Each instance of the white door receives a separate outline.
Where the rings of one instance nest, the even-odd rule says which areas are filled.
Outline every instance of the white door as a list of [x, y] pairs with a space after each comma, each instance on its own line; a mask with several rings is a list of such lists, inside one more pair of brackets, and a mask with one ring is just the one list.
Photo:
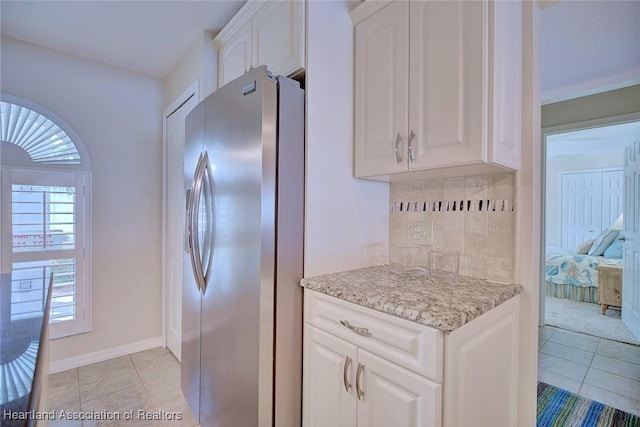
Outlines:
[[561, 245], [565, 248], [574, 248], [584, 241], [595, 238], [601, 232], [602, 202], [602, 188], [601, 172], [589, 172], [587, 173], [573, 173], [563, 174], [561, 180]]
[[623, 211], [623, 191], [624, 175], [623, 170], [602, 171], [602, 229], [609, 227], [612, 225]]
[[625, 178], [625, 184], [624, 188], [625, 198], [624, 227], [623, 263], [622, 320], [636, 337], [640, 340], [640, 139], [626, 149], [624, 174]]
[[355, 379], [357, 350], [355, 346], [307, 324], [304, 331], [304, 362], [303, 385], [303, 427], [354, 427], [356, 423], [356, 412]]
[[357, 391], [362, 391], [358, 403], [358, 426], [377, 427], [398, 426], [433, 427], [441, 425], [441, 416], [442, 394], [441, 385], [430, 381], [363, 350], [358, 348], [358, 362], [356, 383]]
[[166, 300], [166, 334], [167, 346], [174, 354], [179, 361], [181, 356], [182, 272], [184, 239], [185, 209], [184, 190], [184, 154], [185, 132], [185, 117], [197, 103], [197, 95], [193, 94], [188, 100], [166, 118], [166, 180], [165, 184], [166, 192], [165, 198], [166, 231], [165, 253], [166, 259], [165, 270]]

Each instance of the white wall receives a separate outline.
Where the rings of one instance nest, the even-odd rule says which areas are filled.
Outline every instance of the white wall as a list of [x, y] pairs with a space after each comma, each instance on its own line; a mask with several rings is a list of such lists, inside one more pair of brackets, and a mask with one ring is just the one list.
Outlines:
[[86, 145], [93, 167], [93, 332], [56, 340], [51, 343], [51, 362], [140, 342], [156, 339], [161, 336], [161, 117], [163, 107], [163, 91], [159, 80], [11, 39], [1, 38], [1, 90], [42, 105], [61, 117], [75, 130]]
[[560, 173], [571, 171], [583, 171], [596, 169], [615, 168], [624, 168], [624, 153], [621, 151], [606, 151], [593, 154], [584, 154], [567, 157], [548, 158], [546, 165], [546, 175], [545, 188], [546, 192], [545, 227], [546, 232], [545, 241], [545, 246], [561, 246], [560, 223], [561, 208], [560, 203], [561, 190]]
[[211, 33], [207, 31], [203, 31], [163, 80], [164, 100], [165, 107], [169, 106], [179, 96], [195, 81], [199, 81], [199, 100], [203, 99], [217, 88], [217, 52], [212, 43], [213, 37]]
[[389, 184], [353, 179], [353, 29], [348, 11], [360, 2], [332, 1], [309, 1], [308, 6], [306, 91], [307, 103], [307, 117], [305, 266], [305, 277], [372, 265], [381, 261], [385, 262], [387, 257], [389, 208]]

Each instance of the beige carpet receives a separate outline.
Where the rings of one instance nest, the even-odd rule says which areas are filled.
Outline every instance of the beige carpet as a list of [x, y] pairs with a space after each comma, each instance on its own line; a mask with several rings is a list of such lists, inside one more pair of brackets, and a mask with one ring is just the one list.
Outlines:
[[620, 309], [612, 307], [608, 308], [604, 316], [600, 314], [600, 304], [595, 304], [576, 301], [563, 298], [545, 297], [545, 324], [586, 334], [618, 341], [631, 344], [640, 345], [640, 341], [634, 336], [622, 321]]

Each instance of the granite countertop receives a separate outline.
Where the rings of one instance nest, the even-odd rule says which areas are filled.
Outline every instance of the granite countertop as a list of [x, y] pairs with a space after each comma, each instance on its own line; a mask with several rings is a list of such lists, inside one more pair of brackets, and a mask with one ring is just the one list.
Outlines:
[[[32, 391], [38, 387], [34, 382], [39, 381], [36, 371], [40, 369], [41, 340], [49, 317], [45, 313], [49, 301], [50, 283], [42, 274], [33, 274], [33, 270], [19, 272], [0, 274], [0, 410], [4, 414], [10, 411], [24, 414], [34, 408], [35, 400]], [[2, 426], [24, 425], [26, 421], [22, 419], [5, 419], [3, 414]], [[49, 363], [45, 360], [41, 363]]]
[[460, 276], [455, 279], [430, 279], [418, 276], [402, 277], [390, 272], [387, 265], [366, 268], [302, 279], [301, 285], [308, 289], [320, 292], [347, 301], [382, 312], [413, 321], [447, 332], [453, 331], [525, 290], [521, 284], [505, 284], [492, 282], [482, 279]]

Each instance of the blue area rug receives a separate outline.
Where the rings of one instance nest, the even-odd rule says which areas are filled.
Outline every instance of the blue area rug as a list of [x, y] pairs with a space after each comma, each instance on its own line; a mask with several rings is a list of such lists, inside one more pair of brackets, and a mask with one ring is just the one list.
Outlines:
[[542, 382], [538, 382], [537, 391], [537, 427], [640, 427], [640, 417], [628, 413], [577, 395]]

